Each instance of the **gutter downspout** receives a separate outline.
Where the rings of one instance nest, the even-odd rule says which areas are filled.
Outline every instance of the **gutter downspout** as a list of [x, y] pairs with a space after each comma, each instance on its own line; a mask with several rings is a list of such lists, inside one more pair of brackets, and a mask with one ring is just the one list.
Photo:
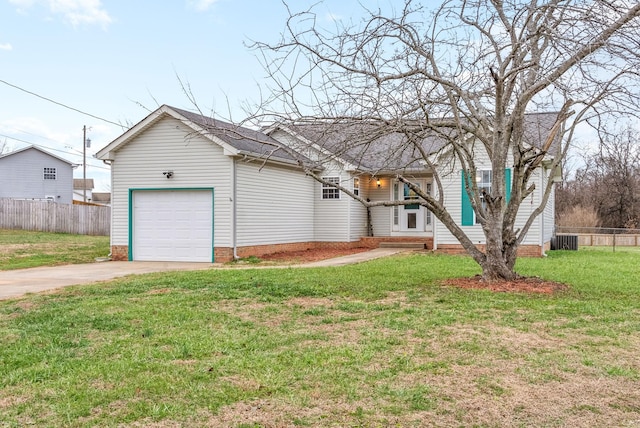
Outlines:
[[234, 157], [232, 164], [232, 203], [232, 236], [233, 258], [235, 260], [239, 259], [237, 252], [237, 201], [236, 203], [237, 195], [237, 170], [236, 166], [237, 158]]
[[[547, 255], [544, 250], [545, 238], [546, 233], [544, 220], [546, 213], [546, 205], [543, 211], [540, 216], [540, 236], [541, 256], [546, 257]], [[546, 172], [544, 167], [540, 167], [540, 198], [542, 198], [545, 187], [544, 184], [544, 180]]]

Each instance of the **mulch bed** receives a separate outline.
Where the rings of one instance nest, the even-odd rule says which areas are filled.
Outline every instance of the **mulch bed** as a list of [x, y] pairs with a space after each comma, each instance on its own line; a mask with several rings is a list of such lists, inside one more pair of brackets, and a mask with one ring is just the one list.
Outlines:
[[482, 281], [482, 277], [478, 275], [470, 278], [460, 278], [450, 279], [443, 281], [443, 285], [469, 289], [484, 289], [496, 292], [513, 292], [530, 293], [553, 294], [559, 292], [567, 291], [570, 288], [565, 284], [550, 281], [546, 281], [536, 277], [524, 277], [511, 281], [498, 281], [488, 282]]
[[345, 249], [313, 249], [297, 251], [280, 252], [264, 255], [259, 257], [260, 259], [265, 261], [288, 262], [292, 262], [303, 263], [316, 261], [368, 251], [370, 250], [370, 248], [360, 247], [355, 248]]

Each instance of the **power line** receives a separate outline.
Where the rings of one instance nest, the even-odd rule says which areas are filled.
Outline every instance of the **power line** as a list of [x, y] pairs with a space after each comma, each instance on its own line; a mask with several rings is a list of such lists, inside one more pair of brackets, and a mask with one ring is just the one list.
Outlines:
[[79, 113], [102, 121], [111, 124], [121, 127], [122, 129], [126, 129], [126, 126], [100, 117], [83, 111], [51, 99], [28, 90], [0, 79], [0, 82], [19, 90], [39, 98], [68, 109]]

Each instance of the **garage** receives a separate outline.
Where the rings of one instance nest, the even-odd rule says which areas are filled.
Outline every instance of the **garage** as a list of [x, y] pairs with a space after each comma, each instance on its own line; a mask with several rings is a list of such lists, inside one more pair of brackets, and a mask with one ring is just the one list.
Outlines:
[[130, 259], [137, 261], [170, 261], [213, 262], [213, 189], [195, 189], [152, 190], [130, 190], [131, 225], [130, 238]]

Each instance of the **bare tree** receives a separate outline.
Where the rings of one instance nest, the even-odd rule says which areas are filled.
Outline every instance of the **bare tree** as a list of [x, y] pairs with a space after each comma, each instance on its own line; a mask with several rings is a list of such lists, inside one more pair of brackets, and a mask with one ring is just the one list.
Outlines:
[[640, 224], [640, 134], [631, 128], [626, 128], [623, 132], [615, 133], [607, 133], [603, 135], [597, 152], [584, 155], [585, 166], [577, 172], [575, 181], [568, 186], [569, 197], [576, 205], [589, 206], [597, 213], [600, 226], [614, 228], [637, 228]]
[[[549, 198], [554, 183], [547, 181], [539, 204], [523, 225], [516, 229], [516, 216], [522, 201], [536, 189], [531, 179], [545, 160], [551, 171], [557, 170], [580, 123], [597, 127], [611, 115], [634, 115], [636, 110], [640, 44], [640, 4], [633, 0], [448, 0], [432, 11], [414, 1], [407, 0], [400, 10], [389, 13], [367, 10], [362, 21], [323, 29], [313, 8], [300, 12], [291, 11], [281, 40], [276, 43], [254, 42], [273, 84], [254, 119], [268, 116], [289, 123], [323, 124], [324, 129], [361, 129], [345, 138], [344, 152], [359, 146], [362, 157], [382, 135], [402, 135], [403, 150], [418, 154], [422, 163], [433, 168], [435, 193], [431, 196], [413, 182], [410, 175], [389, 160], [386, 170], [396, 170], [396, 177], [419, 195], [419, 203], [434, 213], [482, 268], [484, 280], [513, 279], [517, 249]], [[443, 174], [463, 170], [464, 187], [486, 239], [484, 248], [475, 244], [459, 226], [444, 203], [441, 185]], [[555, 122], [538, 139], [541, 145], [531, 146], [526, 123], [528, 112], [555, 111]], [[477, 186], [477, 152], [483, 151], [491, 158], [492, 184], [489, 192]], [[334, 185], [369, 207], [399, 205], [405, 201], [368, 201], [335, 183], [324, 183]], [[433, 141], [434, 135], [441, 143], [437, 153], [425, 147], [425, 141]], [[505, 166], [512, 168], [511, 187], [506, 189]], [[306, 172], [321, 182], [323, 178], [308, 164]], [[447, 161], [449, 168], [440, 167]]]

